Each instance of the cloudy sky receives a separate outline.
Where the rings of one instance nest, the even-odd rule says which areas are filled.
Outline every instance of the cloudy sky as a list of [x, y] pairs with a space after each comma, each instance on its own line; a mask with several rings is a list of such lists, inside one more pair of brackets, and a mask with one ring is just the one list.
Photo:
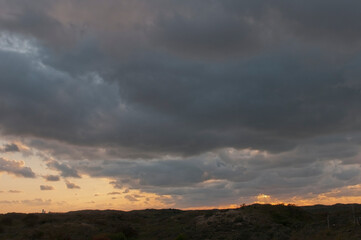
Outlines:
[[262, 0], [102, 0], [0, 0], [0, 212], [64, 211], [86, 209], [196, 208], [227, 207], [254, 202], [308, 204], [361, 202], [361, 1], [353, 0], [276, 0], [272, 1]]

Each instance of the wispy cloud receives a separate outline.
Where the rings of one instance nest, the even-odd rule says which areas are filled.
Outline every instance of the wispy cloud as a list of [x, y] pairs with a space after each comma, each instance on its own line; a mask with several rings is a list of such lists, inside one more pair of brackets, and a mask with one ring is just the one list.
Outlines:
[[21, 193], [23, 191], [17, 190], [10, 190], [7, 192], [12, 193]]

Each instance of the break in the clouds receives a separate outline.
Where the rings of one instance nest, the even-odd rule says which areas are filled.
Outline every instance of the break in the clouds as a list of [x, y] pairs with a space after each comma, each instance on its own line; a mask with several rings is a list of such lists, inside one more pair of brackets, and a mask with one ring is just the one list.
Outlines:
[[[243, 196], [256, 196], [260, 193], [293, 196], [320, 193], [359, 183], [361, 114], [361, 33], [360, 2], [352, 0], [276, 1], [255, 0], [243, 1], [228, 0], [200, 1], [154, 0], [111, 1], [43, 0], [30, 3], [24, 0], [1, 0], [0, 5], [0, 128], [2, 135], [17, 138], [39, 152], [49, 170], [58, 172], [61, 177], [80, 178], [83, 174], [94, 178], [108, 177], [115, 187], [135, 189], [174, 197], [174, 201], [183, 206], [229, 203]], [[25, 177], [34, 177], [32, 170], [16, 162], [0, 158], [0, 171]], [[7, 144], [0, 149], [2, 153], [19, 151], [17, 144]], [[47, 181], [60, 180], [49, 173], [41, 173]], [[138, 200], [132, 195], [127, 195], [129, 201]]]

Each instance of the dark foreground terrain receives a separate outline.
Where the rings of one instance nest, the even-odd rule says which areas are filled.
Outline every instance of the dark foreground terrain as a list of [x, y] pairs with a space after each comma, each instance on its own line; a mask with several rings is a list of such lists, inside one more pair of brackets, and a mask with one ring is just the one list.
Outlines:
[[262, 240], [273, 239], [298, 239], [302, 240], [309, 239], [361, 239], [361, 227], [359, 222], [361, 215], [361, 205], [345, 205], [301, 207], [280, 205], [264, 205], [254, 204], [236, 209], [222, 210], [206, 210], [184, 211], [174, 209], [158, 210], [146, 210], [125, 212], [108, 210], [104, 211], [81, 211], [65, 213], [27, 214], [11, 213], [0, 215], [0, 239], [30, 239], [39, 240], [43, 239], [60, 240], [139, 240], [143, 239], [150, 240], [155, 239], [160, 240], [164, 239], [175, 240], [189, 239], [200, 240], [212, 239], [237, 240], [243, 239], [247, 240], [258, 239]]

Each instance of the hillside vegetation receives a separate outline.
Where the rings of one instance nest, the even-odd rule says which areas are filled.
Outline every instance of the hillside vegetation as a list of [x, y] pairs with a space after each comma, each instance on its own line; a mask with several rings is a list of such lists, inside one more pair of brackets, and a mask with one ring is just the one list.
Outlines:
[[361, 205], [341, 205], [325, 206], [319, 205], [308, 207], [299, 207], [288, 205], [266, 205], [254, 204], [236, 209], [218, 210], [201, 210], [185, 211], [173, 209], [156, 210], [152, 209], [126, 212], [109, 210], [104, 211], [90, 210], [62, 213], [31, 214], [11, 213], [0, 215], [0, 239], [23, 240], [112, 240], [193, 240], [269, 240], [275, 239], [279, 240], [288, 239], [293, 240], [316, 239], [361, 239], [361, 227], [359, 223], [361, 215]]

